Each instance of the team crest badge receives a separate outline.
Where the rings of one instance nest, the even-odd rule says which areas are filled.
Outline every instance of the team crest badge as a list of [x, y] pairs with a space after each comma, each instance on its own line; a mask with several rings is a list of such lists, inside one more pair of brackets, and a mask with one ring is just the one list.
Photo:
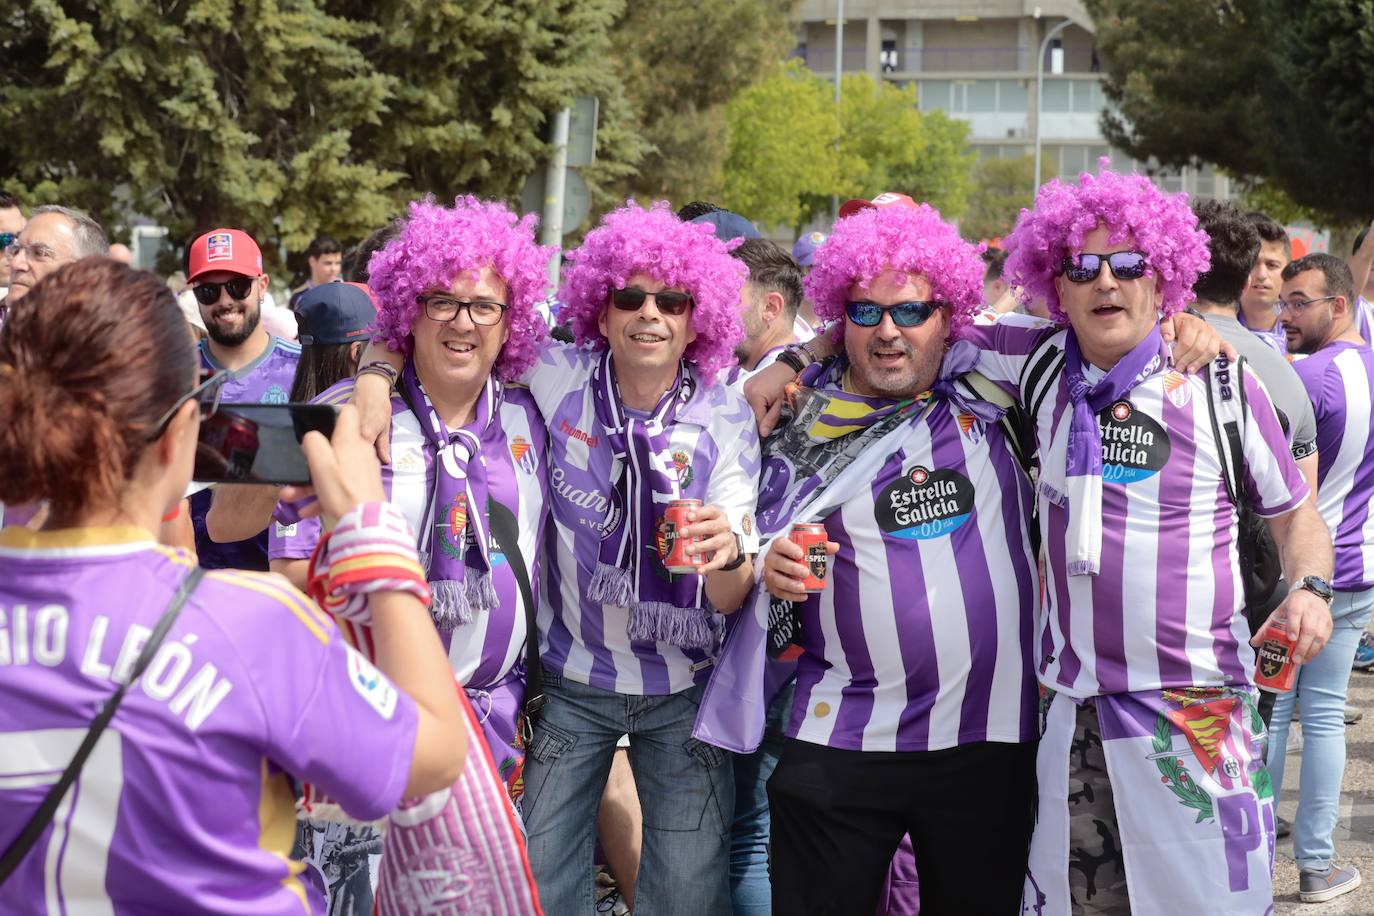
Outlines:
[[673, 465], [678, 478], [679, 486], [683, 488], [689, 487], [694, 477], [692, 468], [687, 454], [682, 451], [675, 451], [672, 455]]
[[745, 513], [742, 517], [741, 522], [741, 528], [744, 535], [748, 536], [752, 534], [752, 529], [753, 527], [751, 515], [749, 513]]
[[[1215, 818], [1213, 795], [1219, 792], [1226, 794], [1248, 785], [1259, 799], [1271, 798], [1273, 793], [1267, 769], [1261, 764], [1247, 773], [1238, 758], [1246, 737], [1240, 716], [1250, 716], [1250, 732], [1258, 737], [1264, 734], [1264, 727], [1257, 708], [1243, 695], [1228, 695], [1220, 688], [1189, 688], [1163, 691], [1164, 708], [1157, 714], [1150, 755], [1160, 774], [1160, 780], [1183, 806], [1196, 811], [1196, 823]], [[1175, 747], [1175, 736], [1181, 733], [1186, 747]], [[1256, 751], [1246, 755], [1259, 760]]]
[[228, 233], [212, 233], [206, 239], [207, 261], [232, 260], [232, 236]]
[[535, 459], [531, 449], [531, 443], [521, 435], [517, 434], [510, 440], [510, 450], [513, 458], [522, 470], [528, 473], [533, 473], [535, 468]]
[[957, 421], [960, 431], [972, 441], [976, 443], [980, 440], [981, 434], [979, 426], [976, 418], [972, 413], [962, 412], [958, 416]]
[[440, 530], [440, 544], [445, 553], [452, 557], [461, 559], [463, 555], [462, 546], [467, 520], [466, 494], [461, 493], [456, 496], [448, 509], [437, 525]]
[[1191, 389], [1184, 375], [1176, 371], [1172, 371], [1164, 377], [1163, 386], [1165, 395], [1174, 406], [1182, 408], [1191, 400]]

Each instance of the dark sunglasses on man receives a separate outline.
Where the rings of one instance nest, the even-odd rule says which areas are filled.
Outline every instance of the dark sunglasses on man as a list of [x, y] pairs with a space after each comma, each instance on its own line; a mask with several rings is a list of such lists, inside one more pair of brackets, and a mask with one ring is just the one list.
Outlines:
[[895, 326], [905, 328], [918, 327], [926, 322], [938, 309], [942, 303], [932, 300], [910, 300], [883, 306], [870, 301], [846, 301], [845, 308], [846, 315], [853, 324], [863, 327], [875, 327], [881, 324], [884, 313], [890, 315]]
[[641, 310], [647, 298], [652, 298], [658, 310], [666, 315], [677, 316], [685, 314], [694, 304], [692, 296], [686, 293], [674, 291], [662, 291], [654, 294], [635, 287], [629, 287], [622, 289], [616, 289], [611, 292], [611, 303], [617, 310], [633, 312]]
[[201, 304], [207, 306], [212, 305], [219, 301], [221, 288], [227, 290], [231, 298], [237, 301], [245, 300], [251, 292], [257, 278], [240, 276], [220, 283], [202, 281], [193, 287], [194, 295]]
[[1065, 256], [1062, 262], [1061, 271], [1066, 278], [1075, 283], [1086, 283], [1094, 280], [1099, 276], [1104, 260], [1117, 280], [1135, 280], [1144, 276], [1148, 267], [1146, 254], [1136, 251], [1124, 251], [1110, 254], [1103, 254], [1083, 252], [1075, 257]]
[[18, 233], [4, 232], [0, 232], [0, 254], [8, 254], [8, 249], [18, 241]]

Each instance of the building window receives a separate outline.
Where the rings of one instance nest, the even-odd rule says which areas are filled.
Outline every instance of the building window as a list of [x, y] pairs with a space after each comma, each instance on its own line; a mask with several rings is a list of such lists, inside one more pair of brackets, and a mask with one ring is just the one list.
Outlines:
[[881, 68], [884, 73], [892, 72], [901, 69], [896, 39], [884, 39], [881, 46], [880, 59]]

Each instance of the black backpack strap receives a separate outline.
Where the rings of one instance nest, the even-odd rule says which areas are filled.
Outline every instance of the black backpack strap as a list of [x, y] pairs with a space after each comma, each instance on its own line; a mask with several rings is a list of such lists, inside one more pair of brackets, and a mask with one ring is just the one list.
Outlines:
[[58, 807], [74, 782], [118, 709], [127, 690], [138, 680], [149, 665], [186, 602], [204, 574], [204, 570], [197, 565], [183, 580], [156, 624], [133, 666], [126, 682], [119, 685], [96, 716], [72, 759], [58, 780], [47, 793], [21, 832], [0, 857], [0, 886], [11, 876], [51, 822]]
[[537, 624], [537, 611], [527, 567], [519, 547], [517, 522], [513, 513], [503, 504], [489, 497], [487, 507], [489, 527], [497, 546], [505, 556], [515, 577], [524, 607], [527, 627], [525, 660], [526, 684], [521, 730], [527, 747], [532, 739], [532, 731], [547, 700], [544, 694]]

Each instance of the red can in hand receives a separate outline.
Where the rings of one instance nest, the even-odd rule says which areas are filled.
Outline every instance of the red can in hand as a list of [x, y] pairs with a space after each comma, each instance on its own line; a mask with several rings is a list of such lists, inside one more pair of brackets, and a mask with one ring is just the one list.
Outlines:
[[1257, 665], [1255, 679], [1257, 686], [1272, 693], [1285, 693], [1294, 690], [1297, 671], [1297, 666], [1292, 657], [1297, 642], [1288, 635], [1286, 619], [1281, 618], [1271, 622], [1266, 626], [1257, 655]]
[[793, 525], [788, 538], [803, 550], [803, 562], [808, 566], [808, 574], [803, 581], [803, 590], [809, 593], [824, 591], [828, 571], [829, 559], [826, 549], [828, 537], [824, 525], [813, 523], [799, 523]]
[[670, 502], [658, 529], [658, 550], [666, 571], [675, 574], [695, 574], [708, 560], [699, 549], [700, 537], [682, 537], [678, 532], [689, 524], [688, 517], [691, 512], [702, 507], [703, 503], [698, 499], [680, 499]]

